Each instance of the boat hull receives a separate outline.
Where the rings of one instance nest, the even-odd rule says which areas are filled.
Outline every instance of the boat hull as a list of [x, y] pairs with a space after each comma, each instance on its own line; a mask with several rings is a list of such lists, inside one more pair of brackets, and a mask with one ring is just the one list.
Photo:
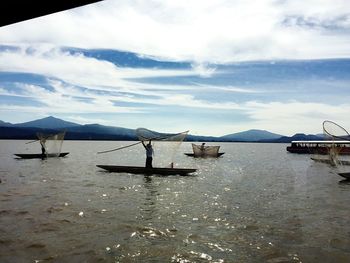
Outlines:
[[186, 155], [191, 157], [200, 158], [204, 158], [211, 157], [216, 158], [221, 156], [225, 153], [224, 152], [220, 152], [222, 153], [219, 153], [215, 156], [208, 155], [200, 156], [195, 156], [195, 154], [193, 153], [183, 153]]
[[101, 168], [110, 172], [125, 173], [140, 174], [153, 175], [151, 174], [166, 175], [187, 175], [196, 171], [196, 169], [180, 168], [150, 168], [135, 166], [125, 166], [105, 165], [97, 165], [97, 167]]
[[23, 159], [37, 159], [37, 158], [41, 159], [57, 157], [63, 157], [69, 154], [69, 152], [63, 152], [65, 153], [60, 153], [60, 155], [59, 156], [53, 155], [44, 155], [44, 158], [42, 154], [13, 154], [19, 157]]
[[325, 140], [323, 141], [292, 141], [290, 146], [286, 147], [286, 150], [291, 153], [304, 154], [311, 154], [328, 155], [330, 152], [330, 150], [334, 150], [340, 155], [349, 155], [350, 153], [350, 141], [329, 141]]
[[338, 173], [338, 175], [339, 175], [349, 180], [350, 180], [350, 172], [346, 172], [348, 173]]
[[[327, 147], [318, 147], [320, 148], [312, 147], [297, 147], [299, 148], [289, 146], [285, 148], [287, 149], [286, 150], [291, 153], [304, 154], [316, 154], [325, 155], [329, 154], [329, 148]], [[350, 155], [350, 147], [346, 147], [346, 148], [340, 150], [339, 153], [341, 155]]]

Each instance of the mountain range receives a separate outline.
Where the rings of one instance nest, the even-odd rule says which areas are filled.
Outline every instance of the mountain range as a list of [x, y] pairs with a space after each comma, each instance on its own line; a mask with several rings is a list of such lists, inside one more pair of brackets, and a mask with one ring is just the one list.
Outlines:
[[[50, 116], [45, 118], [22, 123], [13, 124], [8, 122], [0, 121], [0, 139], [36, 139], [36, 132], [47, 133], [54, 133], [62, 130], [66, 130], [65, 140], [138, 140], [134, 129], [130, 129], [121, 127], [106, 126], [98, 124], [89, 124], [83, 125], [67, 121]], [[320, 140], [323, 138], [318, 135], [307, 135], [300, 133], [290, 137], [277, 134], [264, 130], [251, 129], [251, 130], [230, 134], [218, 137], [210, 136], [187, 135], [185, 141], [200, 141], [223, 142], [267, 142], [286, 143], [295, 140]]]

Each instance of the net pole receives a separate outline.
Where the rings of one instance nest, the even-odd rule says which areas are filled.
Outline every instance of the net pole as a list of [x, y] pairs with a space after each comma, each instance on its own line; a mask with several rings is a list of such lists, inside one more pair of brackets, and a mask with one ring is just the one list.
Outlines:
[[[121, 147], [109, 150], [97, 152], [97, 154], [100, 154], [107, 153], [123, 149], [134, 146], [139, 144], [143, 141], [156, 140], [163, 140], [170, 137], [174, 136], [175, 135], [171, 135], [167, 136], [163, 136], [159, 137], [147, 138], [143, 137], [143, 139], [136, 143], [131, 144], [126, 146]], [[177, 133], [179, 134], [174, 134], [176, 135], [183, 134], [181, 133]], [[187, 130], [186, 132], [188, 132]]]
[[[183, 134], [186, 134], [190, 131], [186, 131], [182, 132], [174, 134], [165, 135], [156, 137], [148, 138], [144, 137], [144, 136], [139, 136], [140, 141], [145, 141], [154, 140], [164, 140], [168, 138], [169, 138]], [[141, 137], [143, 139], [141, 140], [140, 137]]]
[[136, 143], [134, 143], [130, 145], [125, 146], [114, 149], [103, 151], [97, 152], [97, 154], [101, 154], [115, 151], [130, 147], [134, 146], [141, 143], [141, 141], [140, 141]]
[[27, 144], [33, 143], [39, 141], [39, 139], [38, 139], [24, 143]]

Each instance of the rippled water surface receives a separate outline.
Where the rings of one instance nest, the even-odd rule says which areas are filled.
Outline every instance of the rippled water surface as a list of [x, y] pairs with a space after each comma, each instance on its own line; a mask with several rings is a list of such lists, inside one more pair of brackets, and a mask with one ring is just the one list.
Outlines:
[[[144, 165], [145, 155], [143, 147], [139, 145], [107, 154], [95, 154], [99, 151], [126, 145], [133, 142], [64, 141], [63, 150], [71, 153], [64, 158], [21, 160], [14, 158], [14, 153], [40, 153], [40, 147], [36, 144], [25, 144], [26, 141], [0, 141], [0, 262], [269, 262], [273, 263], [292, 262], [350, 262], [350, 184], [337, 175], [333, 169], [325, 164], [313, 162], [308, 155], [297, 155], [287, 153], [283, 144], [220, 143], [224, 155], [217, 159], [199, 159], [185, 156], [183, 152], [191, 152], [191, 143], [183, 143], [177, 151], [174, 166], [199, 169], [193, 176], [170, 176], [166, 177], [108, 173], [97, 168], [95, 164]], [[165, 165], [165, 158], [169, 153], [164, 147], [156, 151], [155, 164], [159, 166]]]

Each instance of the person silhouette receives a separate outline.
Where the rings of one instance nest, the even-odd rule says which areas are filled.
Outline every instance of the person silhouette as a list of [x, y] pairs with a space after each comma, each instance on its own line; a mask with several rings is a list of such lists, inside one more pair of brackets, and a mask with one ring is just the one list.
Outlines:
[[201, 148], [200, 146], [201, 152], [201, 156], [204, 156], [205, 154], [205, 143], [202, 143]]
[[144, 147], [146, 150], [146, 162], [145, 167], [148, 168], [153, 168], [152, 164], [154, 152], [151, 142], [151, 140], [149, 140], [149, 142], [146, 146], [143, 140], [142, 143]]
[[46, 156], [45, 141], [46, 140], [40, 140], [41, 150], [42, 159], [43, 158], [47, 157]]

